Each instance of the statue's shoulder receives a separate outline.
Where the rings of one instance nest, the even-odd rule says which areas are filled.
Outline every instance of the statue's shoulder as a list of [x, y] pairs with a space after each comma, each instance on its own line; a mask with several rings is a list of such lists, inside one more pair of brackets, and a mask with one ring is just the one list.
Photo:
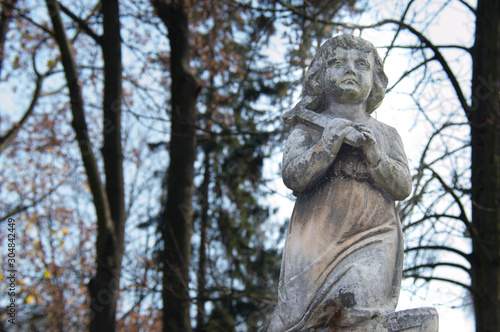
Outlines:
[[393, 127], [387, 124], [372, 118], [372, 124], [371, 128], [375, 135], [379, 144], [389, 151], [394, 150], [399, 150], [403, 149], [403, 145], [402, 140], [396, 128]]
[[377, 130], [382, 134], [389, 139], [394, 138], [399, 138], [400, 137], [398, 133], [397, 129], [389, 125], [374, 118], [372, 118], [372, 123], [377, 127], [376, 130]]

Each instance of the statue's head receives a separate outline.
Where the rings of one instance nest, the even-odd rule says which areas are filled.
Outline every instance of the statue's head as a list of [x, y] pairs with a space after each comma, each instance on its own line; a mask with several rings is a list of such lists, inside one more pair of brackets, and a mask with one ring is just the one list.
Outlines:
[[381, 103], [385, 95], [385, 91], [388, 83], [388, 79], [384, 72], [382, 61], [373, 44], [359, 37], [351, 35], [339, 35], [328, 40], [322, 45], [314, 57], [305, 76], [303, 95], [313, 97], [314, 101], [313, 105], [308, 107], [320, 112], [325, 103], [325, 91], [324, 76], [334, 57], [337, 49], [352, 50], [358, 50], [365, 53], [367, 57], [371, 57], [370, 63], [373, 63], [372, 72], [372, 79], [371, 90], [366, 100], [366, 110], [368, 114], [372, 113]]

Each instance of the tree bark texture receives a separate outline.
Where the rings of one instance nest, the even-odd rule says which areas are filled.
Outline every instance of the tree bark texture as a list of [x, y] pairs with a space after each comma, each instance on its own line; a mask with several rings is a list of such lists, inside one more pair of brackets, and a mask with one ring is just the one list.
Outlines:
[[119, 7], [118, 0], [107, 0], [102, 2], [103, 27], [102, 44], [104, 63], [103, 129], [103, 143], [102, 152], [106, 182], [105, 188], [108, 199], [113, 224], [111, 228], [102, 227], [99, 223], [97, 241], [97, 267], [95, 277], [89, 286], [91, 297], [91, 314], [90, 331], [115, 331], [116, 303], [118, 299], [122, 260], [124, 251], [124, 229], [126, 220], [124, 198], [123, 159], [121, 135], [122, 76], [121, 36], [120, 32]]
[[500, 0], [479, 0], [477, 5], [475, 42], [472, 54], [473, 64], [472, 87], [472, 98], [470, 111], [468, 115], [471, 127], [471, 154], [472, 213], [474, 226], [477, 230], [479, 236], [473, 239], [472, 266], [472, 285], [474, 300], [476, 324], [476, 331], [487, 332], [500, 331], [500, 187], [500, 90]]
[[159, 16], [167, 27], [171, 53], [170, 58], [171, 88], [171, 123], [170, 162], [167, 173], [166, 194], [160, 224], [164, 249], [162, 261], [163, 271], [163, 331], [178, 331], [187, 332], [191, 331], [189, 308], [190, 304], [189, 291], [189, 271], [191, 251], [191, 245], [190, 241], [193, 227], [193, 215], [192, 200], [193, 192], [194, 164], [196, 156], [196, 134], [195, 130], [196, 112], [196, 103], [200, 88], [199, 82], [191, 75], [189, 63], [190, 57], [188, 15], [183, 1], [153, 0], [152, 2]]

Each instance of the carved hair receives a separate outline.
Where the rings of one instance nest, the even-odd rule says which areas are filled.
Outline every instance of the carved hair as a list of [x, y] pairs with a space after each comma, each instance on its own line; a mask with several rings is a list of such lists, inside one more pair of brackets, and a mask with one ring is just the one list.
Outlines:
[[372, 89], [368, 97], [366, 110], [368, 114], [372, 113], [381, 103], [385, 95], [385, 91], [388, 83], [388, 79], [383, 69], [382, 61], [378, 53], [373, 44], [359, 37], [351, 35], [339, 35], [328, 40], [322, 45], [314, 57], [309, 67], [304, 80], [303, 97], [301, 104], [308, 108], [318, 112], [325, 103], [325, 94], [321, 82], [321, 75], [324, 75], [327, 66], [327, 62], [333, 55], [337, 48], [341, 48], [349, 50], [354, 49], [360, 50], [373, 55], [374, 63]]

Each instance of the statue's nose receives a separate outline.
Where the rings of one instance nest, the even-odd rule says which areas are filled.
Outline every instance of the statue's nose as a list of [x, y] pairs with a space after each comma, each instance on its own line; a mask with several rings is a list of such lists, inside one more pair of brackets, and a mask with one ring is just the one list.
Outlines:
[[344, 73], [349, 74], [356, 75], [355, 67], [353, 63], [348, 62], [345, 66], [346, 66], [346, 72]]

